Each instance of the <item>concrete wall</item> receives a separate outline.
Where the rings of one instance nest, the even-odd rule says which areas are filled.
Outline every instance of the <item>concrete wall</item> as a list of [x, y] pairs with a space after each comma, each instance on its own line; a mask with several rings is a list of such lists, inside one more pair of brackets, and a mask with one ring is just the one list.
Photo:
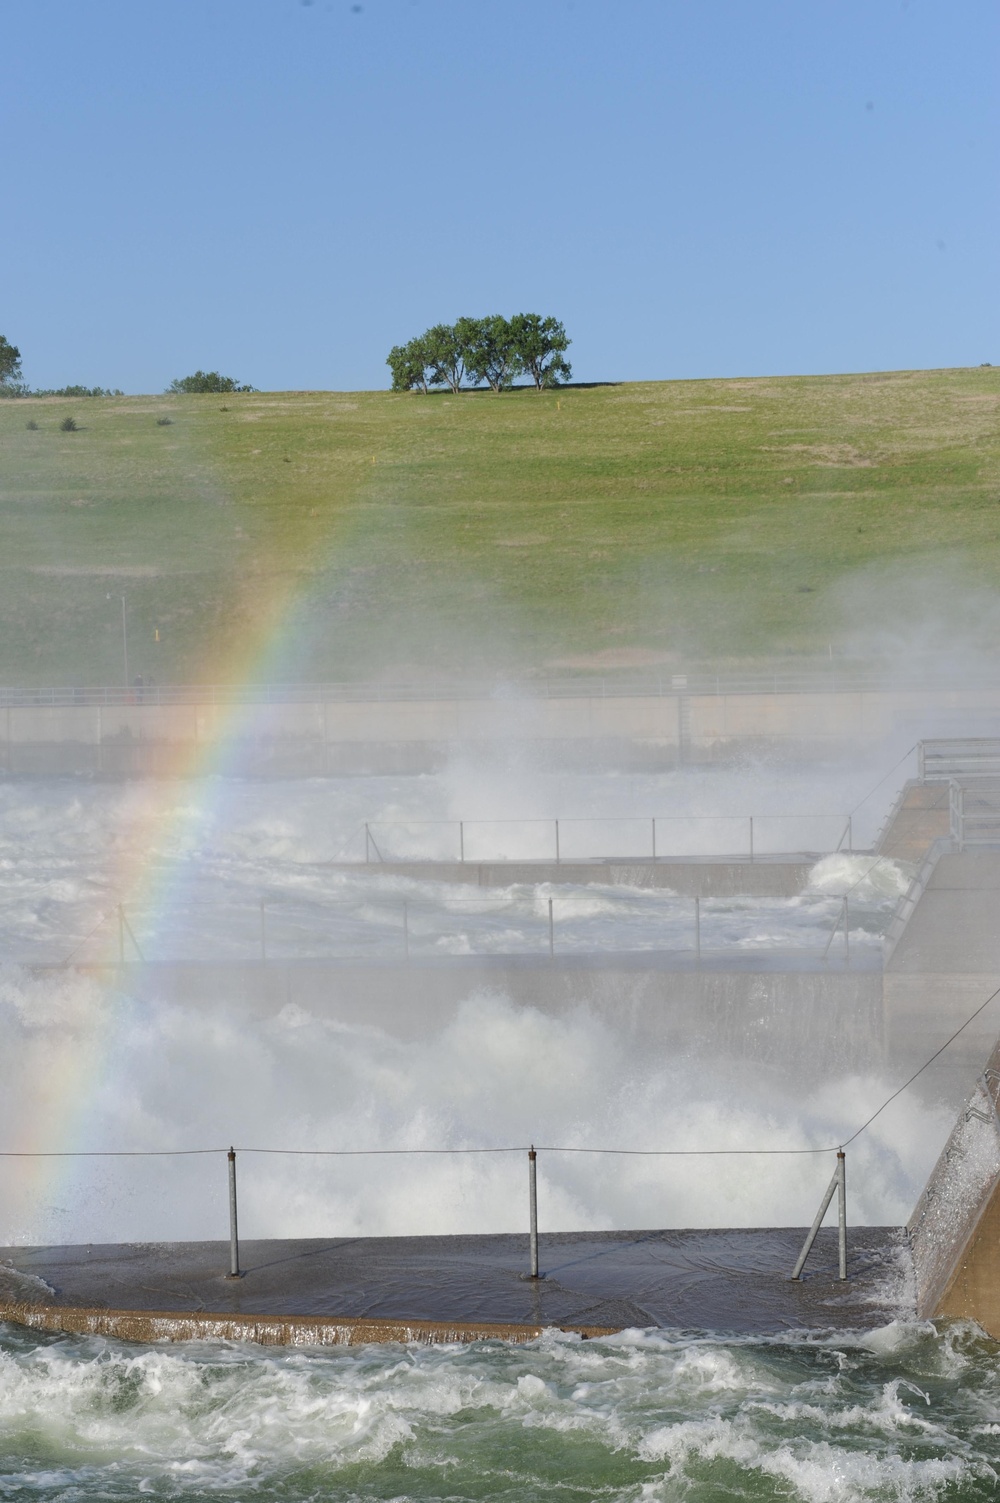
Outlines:
[[975, 1319], [992, 1337], [1000, 1337], [1000, 1120], [996, 1114], [1000, 1079], [1000, 1046], [995, 1048], [955, 1126], [919, 1200], [908, 1226], [917, 1290], [917, 1310], [922, 1319], [935, 1316]]
[[[813, 861], [763, 859], [752, 862], [720, 859], [679, 861], [659, 859], [628, 861], [545, 861], [457, 862], [413, 860], [373, 863], [368, 870], [380, 876], [401, 876], [416, 881], [446, 882], [481, 887], [499, 887], [517, 884], [601, 884], [663, 889], [688, 897], [794, 897], [804, 891]], [[329, 863], [331, 868], [357, 874], [359, 864]]]
[[344, 773], [423, 771], [442, 765], [457, 746], [475, 754], [486, 745], [526, 745], [538, 759], [562, 766], [659, 767], [687, 757], [708, 761], [749, 745], [818, 751], [880, 740], [901, 727], [915, 735], [1000, 726], [1000, 690], [909, 690], [812, 694], [772, 693], [511, 699], [369, 700], [250, 706], [168, 705], [12, 707], [0, 711], [0, 772], [10, 775], [95, 774], [110, 776], [177, 774], [202, 769], [218, 748], [225, 754], [219, 770], [251, 775], [294, 776]]

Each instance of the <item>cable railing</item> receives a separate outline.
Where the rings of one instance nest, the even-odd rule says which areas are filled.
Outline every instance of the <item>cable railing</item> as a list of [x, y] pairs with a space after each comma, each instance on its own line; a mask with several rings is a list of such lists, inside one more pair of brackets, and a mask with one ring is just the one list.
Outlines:
[[884, 928], [892, 917], [841, 895], [813, 895], [810, 913], [743, 899], [688, 897], [648, 889], [641, 904], [631, 889], [619, 897], [605, 889], [595, 895], [582, 888], [564, 896], [541, 889], [513, 895], [482, 891], [476, 897], [449, 894], [444, 902], [421, 897], [370, 894], [318, 905], [268, 893], [238, 912], [201, 905], [165, 924], [122, 902], [106, 910], [88, 931], [61, 939], [53, 934], [30, 945], [7, 941], [4, 963], [42, 969], [176, 965], [369, 962], [386, 965], [557, 960], [599, 963], [626, 956], [640, 962], [684, 966], [753, 964], [777, 959], [847, 967], [872, 965], [881, 955]]
[[[816, 666], [795, 665], [766, 670], [591, 676], [556, 676], [503, 680], [454, 679], [438, 682], [321, 681], [296, 683], [162, 684], [145, 678], [118, 685], [0, 686], [0, 708], [89, 706], [184, 705], [215, 706], [369, 702], [525, 701], [575, 698], [584, 699], [793, 694], [797, 695], [887, 691], [895, 689], [954, 689], [954, 674], [943, 668], [937, 673], [932, 665], [913, 677], [866, 663], [824, 662]], [[1000, 689], [1000, 668], [995, 673], [981, 670], [966, 686], [971, 689]]]
[[369, 820], [363, 826], [364, 860], [367, 865], [427, 860], [476, 864], [509, 861], [542, 861], [556, 864], [630, 860], [656, 861], [714, 856], [753, 862], [765, 858], [854, 852], [854, 815], [771, 813], [765, 814], [700, 815], [596, 816], [565, 818], [532, 818]]
[[[541, 1154], [571, 1154], [642, 1158], [787, 1157], [836, 1155], [833, 1174], [790, 1277], [800, 1278], [834, 1194], [838, 1202], [838, 1279], [848, 1279], [846, 1149], [862, 1137], [880, 1116], [941, 1057], [962, 1033], [1000, 996], [1000, 987], [992, 991], [915, 1071], [876, 1106], [859, 1126], [842, 1136], [838, 1144], [756, 1145], [641, 1147], [575, 1144], [570, 1145], [502, 1144], [324, 1148], [267, 1146], [194, 1147], [167, 1149], [0, 1150], [0, 1160], [17, 1161], [52, 1159], [131, 1159], [209, 1157], [226, 1156], [229, 1222], [227, 1278], [238, 1279], [246, 1276], [240, 1262], [237, 1171], [237, 1154], [331, 1159], [436, 1156], [527, 1155], [528, 1178], [528, 1277], [540, 1278], [537, 1157]], [[994, 1132], [1000, 1132], [995, 1100], [992, 1113], [981, 1113], [970, 1105], [965, 1117], [981, 1117]]]

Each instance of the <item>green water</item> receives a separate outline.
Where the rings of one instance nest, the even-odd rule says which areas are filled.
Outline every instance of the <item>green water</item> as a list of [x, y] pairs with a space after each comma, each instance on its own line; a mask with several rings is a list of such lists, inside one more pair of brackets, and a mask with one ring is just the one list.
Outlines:
[[377, 1347], [303, 1352], [217, 1345], [141, 1347], [90, 1339], [39, 1337], [0, 1327], [0, 1498], [68, 1500], [158, 1498], [405, 1500], [650, 1500], [711, 1500], [996, 1499], [1000, 1494], [1000, 1348], [972, 1327], [897, 1323], [873, 1332], [733, 1340], [691, 1333], [633, 1332], [591, 1343], [553, 1333], [526, 1347], [489, 1343], [460, 1348]]

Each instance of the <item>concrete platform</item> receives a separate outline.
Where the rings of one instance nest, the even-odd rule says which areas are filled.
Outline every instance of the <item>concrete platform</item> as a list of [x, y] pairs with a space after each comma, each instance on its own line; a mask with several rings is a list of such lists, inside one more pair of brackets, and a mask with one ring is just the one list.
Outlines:
[[710, 1330], [725, 1333], [779, 1333], [788, 1329], [871, 1328], [914, 1312], [910, 1258], [904, 1231], [893, 1228], [859, 1228], [850, 1233], [849, 1282], [836, 1280], [836, 1232], [822, 1231], [801, 1283], [789, 1278], [805, 1229], [785, 1229], [636, 1231], [551, 1234], [540, 1239], [541, 1279], [527, 1279], [527, 1238], [523, 1235], [253, 1241], [241, 1245], [242, 1278], [228, 1279], [228, 1242], [0, 1248], [0, 1317], [47, 1330], [70, 1330], [142, 1340], [221, 1338], [284, 1344], [346, 1344], [384, 1340], [526, 1340], [553, 1326], [593, 1336], [631, 1327]]

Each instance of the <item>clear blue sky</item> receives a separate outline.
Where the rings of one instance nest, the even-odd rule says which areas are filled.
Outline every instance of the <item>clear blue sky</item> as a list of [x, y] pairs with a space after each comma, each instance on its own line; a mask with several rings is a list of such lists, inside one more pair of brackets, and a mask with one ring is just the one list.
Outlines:
[[551, 311], [566, 322], [578, 379], [637, 379], [1000, 363], [997, 287], [1000, 9], [992, 0], [375, 0], [0, 0], [3, 225], [0, 330], [23, 350], [25, 379], [40, 386], [79, 382], [153, 392], [196, 367], [217, 368], [266, 389], [384, 387], [387, 349], [433, 322], [488, 311]]

